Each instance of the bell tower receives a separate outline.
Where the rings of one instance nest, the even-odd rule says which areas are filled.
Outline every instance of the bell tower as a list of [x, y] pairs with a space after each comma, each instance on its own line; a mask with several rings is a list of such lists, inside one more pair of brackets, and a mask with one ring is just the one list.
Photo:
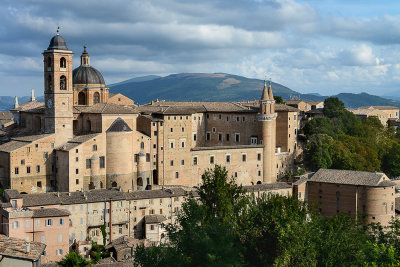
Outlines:
[[63, 144], [73, 137], [73, 100], [72, 77], [72, 61], [73, 53], [67, 49], [65, 40], [59, 34], [59, 29], [57, 29], [57, 33], [51, 40], [48, 48], [43, 52], [44, 62], [44, 85], [45, 107], [45, 133], [55, 133], [55, 147], [59, 146]]
[[269, 87], [267, 87], [267, 83], [265, 79], [262, 95], [260, 102], [260, 106], [258, 116], [257, 114], [258, 121], [260, 121], [262, 125], [262, 138], [264, 146], [263, 151], [263, 183], [272, 183], [276, 182], [277, 178], [276, 163], [275, 157], [276, 137], [276, 121], [277, 115], [275, 112], [275, 102], [272, 91], [271, 84], [271, 80], [269, 83]]

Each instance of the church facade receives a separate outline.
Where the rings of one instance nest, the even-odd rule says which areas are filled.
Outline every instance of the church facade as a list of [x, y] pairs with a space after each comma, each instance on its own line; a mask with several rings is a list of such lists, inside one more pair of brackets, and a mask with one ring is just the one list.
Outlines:
[[0, 145], [0, 186], [18, 190], [24, 194], [54, 191], [68, 192], [117, 187], [123, 191], [153, 189], [162, 186], [197, 186], [205, 170], [217, 164], [224, 165], [239, 184], [247, 185], [263, 183], [273, 183], [286, 172], [293, 169], [298, 150], [296, 142], [299, 124], [298, 109], [275, 103], [271, 86], [265, 83], [260, 101], [232, 102], [178, 102], [154, 101], [144, 105], [135, 105], [134, 101], [120, 94], [111, 94], [100, 72], [90, 65], [90, 58], [85, 45], [79, 68], [72, 70], [73, 51], [68, 50], [65, 40], [58, 34], [51, 39], [48, 49], [43, 52], [44, 72], [44, 102], [37, 102], [33, 95], [31, 101], [15, 107], [12, 111], [19, 126], [9, 134], [9, 141]]

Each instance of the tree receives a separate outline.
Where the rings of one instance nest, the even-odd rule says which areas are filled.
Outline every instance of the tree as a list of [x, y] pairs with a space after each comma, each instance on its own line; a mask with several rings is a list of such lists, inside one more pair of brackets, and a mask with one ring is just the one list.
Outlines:
[[304, 128], [304, 133], [305, 133], [307, 137], [309, 137], [315, 134], [324, 134], [332, 136], [336, 136], [337, 131], [333, 124], [333, 122], [330, 118], [326, 117], [315, 117], [315, 118], [308, 122], [306, 124]]
[[392, 177], [400, 176], [400, 145], [397, 143], [393, 143], [391, 148], [390, 149], [384, 156], [382, 160], [382, 168], [385, 173]]
[[307, 145], [306, 158], [310, 166], [313, 170], [317, 170], [321, 168], [330, 168], [333, 162], [331, 155], [331, 150], [335, 143], [333, 138], [325, 134], [314, 134], [309, 140]]
[[280, 104], [285, 104], [285, 102], [281, 96], [274, 96], [275, 103]]
[[341, 101], [336, 97], [330, 97], [325, 99], [324, 104], [323, 112], [326, 117], [331, 118], [340, 117], [342, 113], [346, 110], [343, 102]]
[[80, 255], [74, 252], [69, 252], [61, 261], [57, 262], [57, 264], [63, 267], [83, 267], [90, 266], [92, 263], [84, 258]]

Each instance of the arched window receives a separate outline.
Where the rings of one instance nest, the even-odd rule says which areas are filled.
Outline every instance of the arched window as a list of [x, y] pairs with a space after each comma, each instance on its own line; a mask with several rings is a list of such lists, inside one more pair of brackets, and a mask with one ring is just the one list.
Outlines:
[[48, 90], [52, 91], [50, 90], [54, 89], [52, 87], [52, 78], [50, 74], [48, 77]]
[[66, 87], [66, 78], [63, 74], [60, 78], [60, 90], [64, 90], [68, 89]]
[[140, 147], [142, 149], [144, 149], [144, 142], [141, 142]]
[[80, 92], [78, 95], [78, 105], [86, 105], [86, 96], [84, 92]]
[[97, 91], [96, 93], [95, 91], [93, 99], [93, 104], [96, 104], [100, 102], [100, 95]]
[[66, 68], [66, 60], [63, 56], [61, 59], [60, 57], [60, 68]]
[[140, 178], [137, 178], [137, 186], [143, 186], [143, 181], [142, 177], [138, 177]]
[[86, 128], [87, 132], [90, 132], [91, 130], [91, 122], [92, 121], [88, 120], [86, 122]]
[[111, 183], [113, 184], [110, 186], [114, 187], [117, 187], [118, 186], [116, 182], [115, 181]]
[[47, 62], [47, 70], [50, 71], [51, 69], [52, 61], [50, 57], [48, 57]]

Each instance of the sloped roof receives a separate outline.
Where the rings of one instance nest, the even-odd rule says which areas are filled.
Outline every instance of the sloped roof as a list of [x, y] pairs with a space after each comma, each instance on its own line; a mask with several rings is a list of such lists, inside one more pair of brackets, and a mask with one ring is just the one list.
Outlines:
[[75, 110], [77, 110], [82, 113], [87, 113], [108, 114], [136, 114], [138, 113], [133, 106], [125, 106], [107, 102], [105, 103], [99, 103], [92, 106], [83, 106], [81, 107], [75, 106]]
[[30, 246], [30, 252], [26, 253], [26, 241], [23, 239], [9, 237], [1, 234], [0, 237], [0, 255], [19, 258], [27, 259], [33, 261], [38, 261], [46, 247], [46, 245], [42, 243], [36, 242], [29, 242]]
[[119, 117], [119, 118], [116, 119], [107, 130], [107, 132], [131, 132], [132, 130], [127, 124], [124, 120]]
[[102, 133], [92, 133], [94, 134], [89, 134], [85, 135], [77, 136], [70, 140], [66, 143], [57, 149], [57, 150], [64, 151], [69, 151], [82, 144], [92, 139], [101, 134]]
[[15, 150], [25, 146], [29, 144], [28, 143], [19, 141], [10, 141], [1, 145], [0, 146], [0, 151], [3, 152], [11, 152]]
[[25, 111], [34, 110], [38, 108], [41, 108], [45, 106], [45, 104], [44, 102], [31, 101], [24, 103], [20, 105], [19, 106], [19, 107], [15, 109], [10, 109], [12, 110]]
[[166, 220], [167, 220], [165, 216], [163, 215], [145, 215], [144, 219], [146, 224], [149, 224], [160, 223]]
[[392, 186], [394, 185], [384, 173], [374, 172], [356, 171], [346, 170], [324, 169], [320, 169], [307, 181], [314, 182], [318, 182], [340, 184], [356, 185], [369, 186]]
[[244, 189], [249, 192], [264, 191], [276, 190], [283, 189], [288, 189], [292, 188], [292, 185], [288, 183], [282, 182], [275, 182], [277, 183], [265, 184], [259, 184], [253, 185], [243, 186]]
[[33, 212], [33, 217], [36, 218], [55, 217], [62, 217], [71, 215], [70, 212], [64, 209], [52, 208], [42, 208], [40, 209], [34, 209]]
[[13, 120], [14, 118], [13, 114], [9, 112], [0, 112], [0, 120], [6, 120], [4, 121], [9, 120]]

